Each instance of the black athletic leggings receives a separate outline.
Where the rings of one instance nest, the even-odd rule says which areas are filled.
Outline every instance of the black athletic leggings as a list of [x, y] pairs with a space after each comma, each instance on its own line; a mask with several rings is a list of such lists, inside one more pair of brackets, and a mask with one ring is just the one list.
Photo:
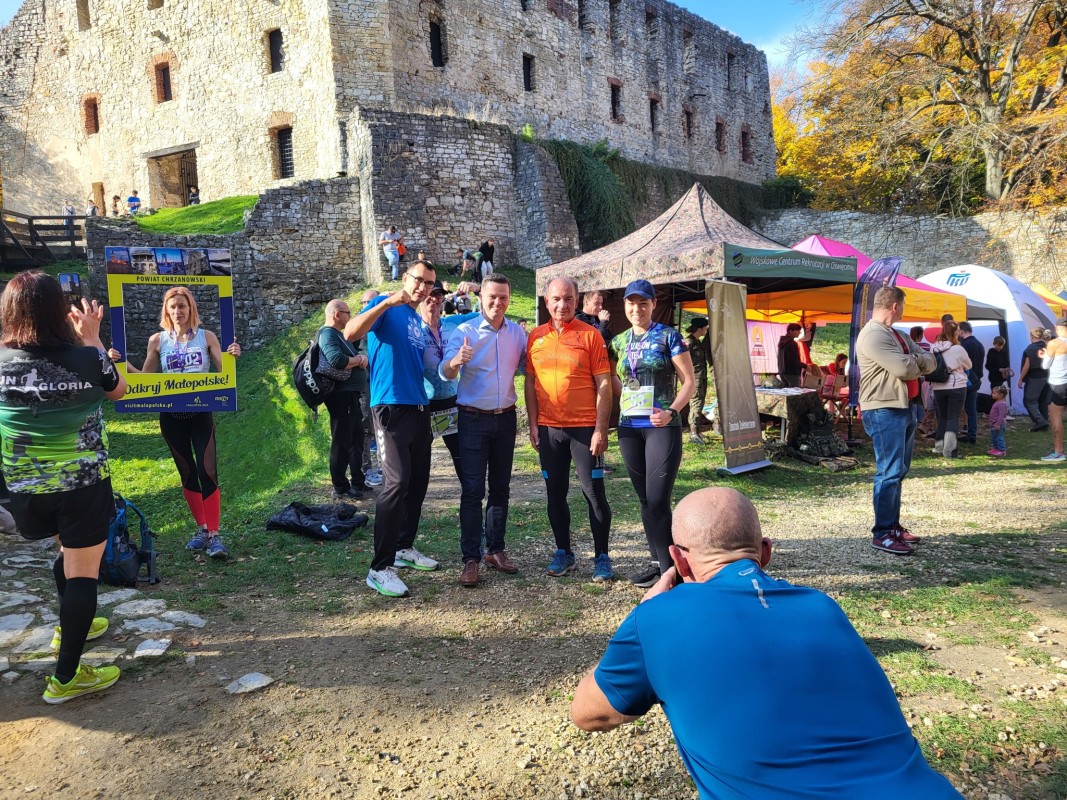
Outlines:
[[652, 560], [659, 562], [662, 571], [669, 569], [672, 563], [668, 548], [672, 541], [672, 494], [682, 455], [682, 430], [680, 424], [656, 428], [618, 427], [619, 447], [633, 486], [639, 498], [643, 526]]
[[199, 492], [203, 498], [208, 498], [218, 489], [216, 461], [215, 428], [211, 412], [194, 412], [190, 413], [160, 413], [159, 420], [161, 433], [170, 450], [182, 482], [183, 489], [190, 492]]
[[570, 511], [567, 499], [572, 460], [575, 466], [588, 507], [595, 555], [607, 554], [612, 515], [606, 496], [603, 474], [603, 456], [593, 457], [589, 448], [594, 427], [553, 428], [541, 425], [539, 429], [539, 459], [546, 484], [549, 520], [552, 527], [557, 549], [571, 553]]

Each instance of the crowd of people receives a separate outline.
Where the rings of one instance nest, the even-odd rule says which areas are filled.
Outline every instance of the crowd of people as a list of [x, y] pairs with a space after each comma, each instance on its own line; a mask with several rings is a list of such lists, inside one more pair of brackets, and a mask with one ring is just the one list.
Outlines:
[[[580, 294], [574, 280], [556, 277], [544, 290], [548, 321], [530, 331], [507, 317], [512, 287], [505, 274], [489, 269], [478, 284], [461, 282], [456, 291], [477, 296], [478, 310], [443, 316], [448, 291], [431, 262], [420, 258], [406, 268], [396, 291], [364, 293], [358, 315], [340, 298], [328, 302], [319, 338], [322, 357], [339, 377], [326, 405], [330, 418], [329, 472], [335, 499], [359, 498], [372, 488], [366, 415], [380, 468], [367, 587], [388, 598], [410, 593], [398, 570], [437, 570], [439, 563], [416, 548], [434, 438], [443, 438], [460, 485], [459, 585], [474, 589], [481, 580], [481, 565], [507, 574], [519, 571], [506, 548], [511, 476], [518, 429], [516, 375], [523, 375], [531, 444], [539, 455], [555, 552], [543, 572], [557, 578], [577, 568], [568, 495], [575, 474], [588, 510], [595, 582], [616, 578], [609, 551], [612, 516], [602, 465], [613, 401], [619, 402], [618, 446], [640, 508], [651, 565], [630, 580], [650, 590], [614, 635], [599, 665], [578, 686], [571, 709], [577, 726], [608, 731], [662, 703], [696, 786], [707, 796], [894, 796], [904, 789], [927, 799], [960, 796], [926, 764], [878, 663], [835, 603], [821, 593], [772, 579], [764, 572], [772, 552], [751, 502], [732, 489], [701, 489], [682, 500], [672, 514], [672, 494], [682, 457], [683, 417], [706, 387], [706, 317], [693, 319], [686, 335], [653, 319], [657, 301], [652, 283], [635, 279], [622, 292], [628, 329], [612, 336], [600, 292]], [[0, 432], [12, 513], [26, 538], [57, 536], [62, 549], [52, 569], [60, 602], [56, 672], [46, 680], [44, 701], [57, 704], [114, 685], [120, 670], [81, 664], [85, 642], [106, 632], [108, 619], [95, 616], [97, 575], [113, 503], [101, 401], [122, 398], [127, 384], [112, 362], [125, 357], [99, 340], [103, 308], [93, 300], [69, 306], [57, 281], [38, 271], [14, 277], [0, 299]], [[910, 553], [918, 540], [900, 520], [901, 486], [911, 464], [920, 378], [945, 363], [949, 377], [931, 383], [938, 418], [935, 449], [950, 458], [977, 428], [974, 421], [960, 434], [954, 422], [969, 409], [969, 377], [980, 363], [1007, 381], [1011, 368], [969, 348], [970, 326], [947, 319], [930, 349], [896, 331], [906, 300], [902, 290], [885, 286], [875, 294], [873, 315], [856, 342], [863, 421], [875, 451], [873, 546], [892, 554]], [[219, 534], [220, 498], [215, 463], [215, 427], [210, 414], [160, 414], [160, 431], [172, 454], [197, 531], [186, 547], [219, 559], [227, 554]], [[195, 299], [185, 287], [171, 287], [162, 298], [159, 332], [150, 337], [141, 371], [186, 373], [221, 369], [222, 345], [200, 322]], [[1048, 411], [1034, 394], [1035, 411], [1046, 414], [1059, 461], [1062, 455], [1062, 409], [1067, 403], [1067, 319], [1054, 338], [1024, 357], [1024, 378], [1045, 369]], [[990, 414], [992, 450], [1004, 451], [1005, 390], [997, 385]], [[804, 724], [771, 731], [759, 722], [784, 704], [801, 705]], [[740, 677], [756, 680], [756, 694], [735, 692]], [[826, 370], [844, 373], [843, 353]]]

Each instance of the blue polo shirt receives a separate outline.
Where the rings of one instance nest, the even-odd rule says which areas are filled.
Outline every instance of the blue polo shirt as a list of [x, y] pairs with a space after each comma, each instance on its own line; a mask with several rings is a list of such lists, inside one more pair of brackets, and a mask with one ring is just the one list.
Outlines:
[[[391, 307], [376, 320], [366, 338], [370, 372], [370, 406], [387, 405], [426, 405], [428, 400], [423, 380], [423, 353], [425, 346], [420, 316], [408, 304]], [[366, 305], [365, 310], [385, 301], [386, 297], [380, 296]]]
[[906, 723], [890, 683], [873, 655], [837, 604], [823, 593], [768, 577], [752, 559], [731, 563], [706, 583], [685, 583], [636, 607], [619, 628], [595, 672], [595, 680], [615, 710], [626, 715], [642, 715], [659, 702], [670, 722], [683, 760], [704, 800], [789, 800], [823, 798], [854, 798], [868, 800], [960, 800], [950, 783], [927, 764]]

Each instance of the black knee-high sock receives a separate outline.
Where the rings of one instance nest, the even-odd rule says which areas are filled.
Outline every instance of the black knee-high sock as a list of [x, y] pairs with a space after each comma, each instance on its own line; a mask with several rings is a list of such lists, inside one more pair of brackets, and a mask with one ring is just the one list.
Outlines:
[[62, 629], [61, 645], [58, 656], [55, 676], [58, 681], [65, 683], [71, 680], [75, 675], [97, 606], [97, 590], [98, 578], [72, 578], [67, 580], [66, 587], [60, 605], [60, 622]]
[[57, 589], [58, 596], [61, 602], [66, 589], [67, 580], [64, 571], [64, 559], [62, 551], [53, 564], [52, 569]]

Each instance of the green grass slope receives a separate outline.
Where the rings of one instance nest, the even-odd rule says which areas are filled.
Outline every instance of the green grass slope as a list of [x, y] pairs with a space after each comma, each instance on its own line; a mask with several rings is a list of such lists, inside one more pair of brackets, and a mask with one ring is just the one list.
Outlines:
[[170, 208], [160, 209], [153, 214], [133, 217], [141, 230], [152, 233], [178, 235], [203, 234], [228, 234], [242, 230], [244, 226], [244, 212], [254, 207], [259, 198], [258, 194], [224, 198], [219, 200], [181, 208]]

